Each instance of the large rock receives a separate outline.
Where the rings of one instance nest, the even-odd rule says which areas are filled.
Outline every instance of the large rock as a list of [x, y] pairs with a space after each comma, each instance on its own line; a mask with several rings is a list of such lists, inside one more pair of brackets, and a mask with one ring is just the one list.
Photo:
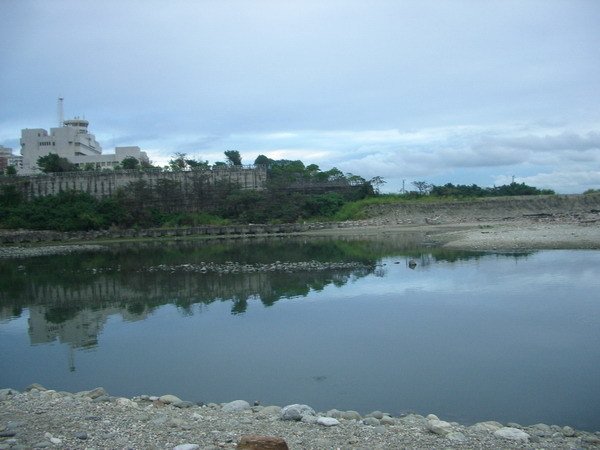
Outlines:
[[505, 439], [514, 441], [525, 442], [529, 442], [530, 435], [519, 429], [510, 427], [505, 427], [498, 430], [494, 431], [494, 436]]
[[473, 425], [468, 428], [472, 431], [479, 432], [494, 432], [504, 427], [501, 423], [494, 421], [487, 421], [485, 422], [480, 422]]
[[315, 416], [315, 411], [310, 406], [301, 404], [292, 404], [284, 407], [281, 411], [281, 419], [286, 420], [301, 421], [303, 416]]
[[25, 388], [25, 392], [28, 392], [34, 389], [38, 390], [39, 391], [47, 391], [47, 389], [43, 386], [37, 383], [32, 383], [34, 384], [31, 384]]
[[424, 417], [420, 415], [416, 414], [408, 414], [408, 415], [399, 418], [400, 422], [407, 426], [415, 427], [426, 426], [427, 424], [427, 419]]
[[431, 419], [427, 421], [427, 429], [433, 433], [440, 435], [445, 436], [453, 431], [452, 425], [448, 422], [437, 419]]
[[346, 420], [355, 420], [360, 421], [362, 418], [360, 414], [356, 411], [351, 410], [342, 412], [341, 417]]
[[245, 411], [246, 410], [250, 410], [251, 408], [250, 404], [247, 401], [243, 400], [237, 400], [230, 402], [223, 405], [222, 410], [224, 412], [232, 413], [237, 412]]
[[373, 417], [365, 417], [362, 421], [363, 424], [368, 426], [372, 426], [375, 427], [380, 425], [380, 421], [377, 418]]
[[173, 450], [197, 450], [201, 447], [197, 444], [180, 444], [173, 448]]
[[384, 413], [380, 411], [376, 410], [366, 415], [366, 417], [372, 417], [378, 419], [382, 419], [384, 415]]
[[159, 397], [159, 401], [165, 404], [171, 404], [183, 401], [179, 397], [170, 394], [166, 394]]
[[256, 416], [260, 418], [265, 418], [277, 416], [280, 416], [282, 408], [278, 406], [266, 406], [262, 408], [257, 412]]
[[393, 425], [396, 423], [396, 419], [393, 418], [388, 415], [385, 415], [381, 418], [380, 423], [383, 425]]
[[241, 437], [237, 447], [238, 450], [290, 450], [285, 440], [279, 437], [255, 435], [245, 435]]
[[343, 412], [336, 409], [332, 409], [328, 411], [327, 411], [326, 415], [329, 417], [335, 418], [340, 419], [338, 418], [342, 418], [342, 413]]
[[541, 423], [538, 423], [527, 428], [533, 433], [531, 434], [533, 434], [540, 437], [547, 437], [551, 436], [555, 432], [554, 431], [549, 425]]
[[94, 389], [89, 391], [85, 391], [81, 393], [83, 396], [88, 397], [92, 399], [96, 399], [102, 397], [108, 397], [108, 394], [105, 389], [101, 387], [98, 387]]

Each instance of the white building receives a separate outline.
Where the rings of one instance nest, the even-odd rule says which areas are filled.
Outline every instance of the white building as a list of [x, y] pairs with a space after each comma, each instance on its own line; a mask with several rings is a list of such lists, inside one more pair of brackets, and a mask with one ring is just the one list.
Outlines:
[[88, 132], [89, 121], [83, 119], [76, 118], [64, 121], [62, 127], [51, 128], [49, 133], [44, 129], [22, 129], [21, 134], [21, 154], [23, 158], [21, 174], [28, 174], [40, 172], [37, 166], [38, 158], [54, 153], [81, 167], [91, 164], [98, 169], [113, 167], [128, 157], [134, 157], [140, 161], [149, 162], [146, 153], [141, 151], [139, 147], [115, 147], [115, 154], [102, 154], [102, 149], [94, 135]]

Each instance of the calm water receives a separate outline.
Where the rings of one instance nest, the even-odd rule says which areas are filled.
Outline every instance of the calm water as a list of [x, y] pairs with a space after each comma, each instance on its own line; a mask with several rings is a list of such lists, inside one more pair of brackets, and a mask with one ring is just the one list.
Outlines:
[[[264, 404], [306, 403], [319, 410], [352, 409], [365, 413], [378, 409], [395, 414], [412, 411], [467, 423], [493, 419], [506, 422], [563, 424], [600, 431], [600, 251], [548, 251], [514, 254], [467, 253], [415, 247], [410, 237], [399, 236], [379, 241], [317, 239], [297, 239], [219, 243], [196, 242], [112, 247], [103, 252], [0, 261], [0, 386], [21, 389], [34, 381], [59, 390], [76, 391], [103, 385], [112, 395], [162, 394], [171, 393], [192, 401], [260, 400]], [[181, 265], [234, 261], [256, 264], [309, 261], [358, 263], [357, 268], [228, 274], [188, 272]], [[407, 264], [412, 258], [418, 265], [412, 270]]]

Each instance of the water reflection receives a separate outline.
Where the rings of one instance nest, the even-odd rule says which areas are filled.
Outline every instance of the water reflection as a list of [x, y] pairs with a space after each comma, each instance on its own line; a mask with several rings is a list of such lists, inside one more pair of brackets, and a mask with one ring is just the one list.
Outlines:
[[[282, 239], [255, 239], [244, 243], [228, 241], [213, 243], [186, 241], [163, 243], [149, 242], [108, 247], [105, 251], [33, 258], [18, 260], [19, 264], [9, 260], [0, 261], [0, 322], [19, 317], [28, 308], [28, 328], [31, 345], [58, 341], [75, 349], [98, 346], [98, 337], [109, 317], [118, 316], [129, 322], [145, 320], [155, 309], [167, 304], [174, 304], [183, 315], [191, 315], [203, 309], [193, 307], [218, 302], [231, 302], [231, 315], [245, 314], [249, 301], [259, 301], [267, 308], [281, 299], [306, 296], [311, 292], [320, 292], [328, 285], [342, 286], [349, 282], [371, 275], [382, 277], [388, 272], [382, 258], [393, 256], [393, 264], [401, 264], [411, 269], [425, 270], [434, 263], [465, 261], [485, 257], [487, 253], [421, 248], [416, 244], [426, 238], [422, 234], [412, 235], [397, 235], [384, 241], [377, 239], [290, 238]], [[333, 261], [349, 263], [355, 267], [332, 269], [326, 268], [291, 271], [267, 271], [259, 269], [251, 273], [188, 273], [180, 267], [207, 261], [224, 263], [231, 261], [254, 265], [278, 261], [293, 262], [316, 261], [324, 265]], [[528, 253], [503, 254], [502, 258], [526, 258]], [[165, 265], [173, 270], [149, 271], [158, 264]]]
[[[433, 412], [461, 422], [495, 419], [528, 423], [535, 421], [576, 425], [581, 428], [598, 429], [597, 406], [600, 396], [597, 382], [600, 363], [598, 323], [600, 308], [597, 300], [599, 253], [575, 251], [500, 254], [457, 252], [418, 245], [428, 237], [385, 236], [381, 239], [287, 239], [217, 242], [195, 241], [109, 247], [101, 252], [0, 261], [0, 344], [2, 384], [22, 388], [35, 381], [63, 390], [76, 391], [103, 384], [113, 394], [127, 396], [170, 392], [189, 400], [226, 401], [236, 398], [258, 399], [279, 405], [301, 401], [322, 410], [334, 407], [367, 413], [373, 410]], [[233, 273], [219, 271], [233, 261], [248, 266]], [[210, 261], [214, 270], [201, 270]], [[268, 269], [277, 260], [279, 269]]]

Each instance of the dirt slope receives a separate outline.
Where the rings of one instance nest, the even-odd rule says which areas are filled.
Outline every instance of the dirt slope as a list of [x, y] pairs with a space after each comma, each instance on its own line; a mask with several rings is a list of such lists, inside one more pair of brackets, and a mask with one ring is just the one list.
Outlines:
[[600, 223], [600, 193], [591, 195], [560, 195], [550, 196], [508, 197], [461, 201], [422, 202], [400, 202], [393, 204], [371, 206], [367, 212], [370, 221], [387, 223], [406, 224], [444, 224], [486, 222], [510, 222], [521, 221], [573, 223]]

